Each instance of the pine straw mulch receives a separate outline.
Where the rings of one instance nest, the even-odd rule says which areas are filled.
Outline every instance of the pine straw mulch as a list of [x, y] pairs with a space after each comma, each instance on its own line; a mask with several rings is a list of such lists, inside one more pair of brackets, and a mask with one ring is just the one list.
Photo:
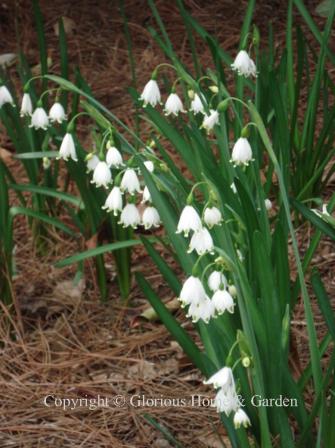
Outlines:
[[[24, 219], [18, 218], [15, 227], [17, 274], [14, 286], [23, 317], [23, 329], [15, 319], [12, 324], [18, 327], [16, 339], [10, 336], [3, 315], [0, 324], [0, 336], [4, 343], [1, 349], [0, 380], [0, 446], [17, 448], [54, 447], [170, 447], [160, 433], [148, 424], [142, 415], [147, 412], [172, 432], [184, 447], [211, 447], [222, 446], [214, 431], [218, 431], [228, 446], [224, 431], [214, 410], [203, 407], [135, 407], [128, 404], [90, 410], [86, 405], [69, 411], [54, 407], [50, 398], [46, 405], [42, 402], [46, 396], [91, 399], [105, 397], [140, 395], [149, 398], [187, 398], [197, 394], [213, 398], [212, 390], [202, 385], [202, 378], [159, 322], [148, 322], [140, 316], [148, 304], [134, 283], [128, 306], [120, 305], [112, 260], [106, 259], [111, 281], [110, 301], [105, 305], [99, 304], [92, 263], [86, 263], [86, 281], [74, 286], [72, 280], [74, 273], [72, 268], [58, 270], [53, 267], [53, 262], [78, 251], [78, 243], [53, 234], [47, 255], [41, 256], [35, 253], [31, 235]], [[78, 64], [97, 97], [129, 125], [133, 125], [133, 105], [125, 89], [132, 83], [122, 23], [118, 10], [118, 3], [105, 0], [93, 1], [40, 0], [45, 20], [51, 61], [50, 72], [59, 72], [58, 46], [54, 28], [59, 16], [66, 16], [73, 28], [68, 37], [70, 59], [73, 64]], [[198, 20], [210, 31], [216, 34], [222, 46], [233, 55], [236, 49], [246, 1], [209, 2], [187, 0], [186, 4]], [[125, 0], [125, 7], [132, 36], [137, 78], [139, 88], [146, 82], [153, 68], [164, 58], [151, 39], [146, 27], [155, 23], [143, 1]], [[22, 46], [32, 67], [38, 63], [37, 44], [29, 0], [3, 1], [0, 6], [2, 39], [0, 45], [0, 52], [16, 52], [14, 19], [20, 24]], [[157, 5], [178, 52], [187, 65], [191, 67], [191, 53], [175, 2], [156, 1]], [[273, 19], [277, 46], [284, 41], [286, 13], [285, 1], [257, 1], [256, 21], [264, 35], [269, 21]], [[290, 360], [297, 371], [308, 359], [306, 328], [302, 304], [298, 304], [293, 329], [297, 347]], [[313, 262], [321, 269], [329, 294], [335, 297], [334, 270], [334, 250], [329, 241], [325, 240]], [[141, 269], [166, 303], [174, 298], [164, 285], [161, 278], [141, 249], [136, 249], [133, 258], [135, 269]], [[210, 67], [211, 56], [203, 43], [197, 41], [203, 61]], [[315, 319], [320, 338], [325, 331], [323, 321], [315, 305]], [[197, 341], [189, 322], [177, 310], [177, 316]], [[301, 248], [305, 247], [308, 237], [303, 230], [299, 233]], [[10, 150], [10, 143], [2, 136], [0, 145]], [[318, 1], [308, 1], [312, 12]], [[16, 174], [19, 178], [22, 172], [16, 163]], [[86, 138], [84, 127], [81, 134]]]

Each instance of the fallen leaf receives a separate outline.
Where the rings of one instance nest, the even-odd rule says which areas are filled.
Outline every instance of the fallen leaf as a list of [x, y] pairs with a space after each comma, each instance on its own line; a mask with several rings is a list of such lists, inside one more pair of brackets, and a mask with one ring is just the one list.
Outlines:
[[[72, 34], [76, 27], [76, 25], [75, 21], [68, 17], [63, 16], [62, 18], [65, 34], [69, 35]], [[55, 32], [56, 36], [59, 36], [59, 22], [56, 22], [53, 27]]]
[[[159, 317], [153, 307], [150, 307], [146, 309], [139, 315], [142, 317], [150, 321], [154, 321], [159, 319]], [[165, 304], [168, 310], [172, 311], [172, 312], [177, 310], [180, 306], [180, 304], [177, 298], [175, 298]]]
[[3, 68], [9, 67], [15, 64], [17, 57], [18, 56], [14, 53], [5, 53], [0, 55], [0, 66]]

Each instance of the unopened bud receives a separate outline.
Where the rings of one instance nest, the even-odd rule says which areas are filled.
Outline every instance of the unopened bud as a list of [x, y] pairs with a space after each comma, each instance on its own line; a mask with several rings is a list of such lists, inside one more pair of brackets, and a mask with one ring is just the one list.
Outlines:
[[251, 362], [250, 358], [246, 356], [247, 357], [242, 358], [242, 365], [246, 368], [248, 368], [250, 366]]
[[237, 295], [237, 290], [235, 285], [229, 285], [228, 290], [231, 296], [235, 298]]
[[218, 86], [214, 85], [210, 85], [212, 86], [209, 86], [209, 90], [213, 93], [215, 94], [219, 92], [219, 90]]
[[188, 96], [190, 100], [193, 100], [195, 95], [195, 94], [194, 90], [190, 89], [188, 91]]
[[46, 170], [50, 168], [51, 164], [50, 159], [47, 157], [43, 157], [43, 166], [44, 170]]

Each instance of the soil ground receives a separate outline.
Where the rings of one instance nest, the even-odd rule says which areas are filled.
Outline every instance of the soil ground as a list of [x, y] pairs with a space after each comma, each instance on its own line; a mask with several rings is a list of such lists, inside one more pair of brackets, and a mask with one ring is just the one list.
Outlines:
[[[174, 435], [184, 447], [222, 447], [219, 436], [229, 446], [215, 410], [208, 408], [204, 400], [201, 406], [152, 406], [140, 404], [146, 398], [190, 399], [194, 396], [213, 398], [212, 390], [203, 386], [201, 377], [181, 351], [160, 322], [149, 322], [139, 316], [149, 306], [134, 282], [128, 306], [123, 306], [119, 298], [112, 261], [107, 259], [110, 276], [110, 299], [107, 305], [100, 304], [91, 262], [86, 263], [87, 279], [74, 286], [72, 281], [74, 273], [73, 268], [55, 269], [54, 262], [78, 251], [78, 244], [57, 234], [52, 236], [53, 244], [46, 256], [36, 254], [30, 233], [24, 220], [17, 219], [15, 233], [17, 270], [14, 286], [23, 316], [23, 331], [18, 328], [19, 339], [10, 338], [2, 317], [0, 338], [6, 342], [1, 349], [0, 378], [0, 447], [29, 448], [60, 447], [167, 448], [171, 445], [144, 419], [144, 413], [150, 414]], [[69, 2], [65, 0], [41, 0], [41, 8], [44, 16], [50, 57], [50, 71], [56, 73], [59, 69], [58, 43], [55, 28], [59, 17], [66, 17], [70, 58], [73, 65], [78, 64], [96, 97], [128, 124], [133, 125], [134, 110], [127, 89], [131, 83], [127, 47], [117, 1], [91, 0]], [[186, 4], [196, 19], [218, 38], [223, 48], [234, 55], [238, 43], [240, 29], [247, 2], [187, 0]], [[124, 2], [132, 38], [138, 88], [145, 83], [154, 67], [164, 59], [146, 28], [154, 23], [146, 0]], [[9, 1], [0, 4], [1, 32], [0, 53], [16, 52], [15, 25], [20, 31], [20, 42], [31, 66], [38, 64], [37, 40], [29, 0]], [[158, 1], [157, 5], [178, 53], [186, 63], [190, 63], [191, 55], [184, 28], [179, 17], [176, 2]], [[285, 32], [286, 1], [257, 1], [256, 23], [265, 36], [269, 20], [273, 22], [277, 45], [283, 43]], [[133, 256], [134, 270], [142, 270], [164, 301], [172, 301], [174, 297], [141, 249], [135, 249]], [[134, 406], [119, 399], [109, 407], [79, 406], [72, 410], [54, 406], [54, 398], [78, 398], [92, 400], [106, 397], [136, 397]], [[293, 325], [297, 348], [291, 359], [293, 368], [305, 363], [307, 342], [303, 309], [299, 304]], [[335, 257], [334, 248], [325, 239], [314, 261], [319, 266], [333, 298], [335, 289], [333, 270]], [[320, 337], [324, 332], [323, 322], [315, 307], [316, 322]], [[198, 42], [204, 62], [210, 63], [210, 55], [202, 43]], [[10, 151], [12, 146], [2, 134], [0, 146]], [[194, 331], [178, 310], [177, 316], [189, 331]], [[22, 174], [16, 162], [10, 161], [16, 177]], [[317, 2], [309, 2], [305, 3], [313, 12]], [[301, 248], [310, 236], [301, 237]], [[84, 128], [81, 137], [86, 138]]]

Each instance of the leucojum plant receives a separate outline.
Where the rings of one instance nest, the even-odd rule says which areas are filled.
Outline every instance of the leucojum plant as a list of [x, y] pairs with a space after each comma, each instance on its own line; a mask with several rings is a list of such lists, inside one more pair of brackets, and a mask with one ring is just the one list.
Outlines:
[[[73, 132], [77, 120], [72, 118], [78, 115], [78, 95], [73, 95], [71, 105], [67, 93], [57, 88], [47, 89], [47, 81], [44, 77], [48, 72], [52, 62], [48, 56], [47, 45], [42, 14], [40, 10], [38, 0], [32, 2], [38, 41], [40, 61], [37, 67], [30, 67], [24, 55], [20, 52], [17, 70], [23, 85], [22, 101], [18, 100], [10, 82], [10, 77], [6, 70], [0, 73], [1, 87], [0, 119], [15, 149], [14, 156], [21, 162], [26, 174], [27, 183], [18, 183], [4, 164], [9, 189], [16, 192], [22, 206], [26, 208], [23, 192], [31, 194], [31, 212], [35, 213], [34, 218], [31, 213], [29, 220], [35, 246], [40, 254], [52, 245], [48, 225], [58, 225], [57, 214], [67, 215], [71, 222], [73, 229], [65, 228], [73, 235], [81, 235], [85, 241], [100, 240], [100, 233], [108, 240], [122, 242], [131, 238], [131, 230], [118, 227], [114, 216], [106, 215], [101, 208], [105, 200], [105, 195], [101, 190], [94, 188], [87, 178], [85, 161], [81, 159], [74, 165], [71, 158], [67, 165], [69, 175], [76, 186], [79, 197], [68, 192], [70, 178], [64, 180], [60, 162], [56, 158], [63, 136], [70, 121]], [[123, 298], [127, 298], [130, 287], [130, 244], [113, 251], [120, 293]], [[108, 277], [103, 254], [98, 251], [94, 256], [96, 271], [96, 282], [104, 302], [108, 297]], [[67, 79], [71, 70], [68, 56], [66, 36], [62, 19], [58, 23], [61, 77]], [[98, 147], [101, 143], [102, 135], [98, 126], [91, 129], [93, 146]], [[77, 68], [75, 72], [75, 84], [89, 93], [89, 88]], [[83, 275], [82, 264], [79, 259], [76, 279]], [[84, 153], [79, 140], [76, 140], [77, 152]], [[87, 166], [89, 171], [96, 158], [93, 158]], [[46, 226], [45, 216], [51, 218]], [[69, 114], [64, 113], [69, 109]]]
[[[318, 273], [314, 272], [311, 281], [329, 332], [319, 344], [313, 318], [310, 293], [306, 285], [305, 276], [323, 232], [334, 239], [331, 214], [335, 204], [334, 196], [322, 212], [312, 213], [308, 207], [314, 198], [307, 194], [321, 191], [325, 166], [320, 156], [326, 143], [333, 150], [330, 138], [333, 134], [332, 107], [328, 101], [324, 115], [324, 129], [318, 138], [298, 120], [297, 108], [302, 79], [300, 71], [293, 71], [292, 36], [288, 36], [289, 52], [280, 58], [275, 56], [270, 36], [270, 54], [259, 49], [260, 37], [256, 27], [251, 31], [251, 20], [255, 2], [249, 2], [241, 34], [240, 48], [234, 60], [189, 16], [181, 2], [177, 1], [188, 31], [195, 69], [193, 75], [177, 57], [154, 3], [148, 1], [160, 31], [150, 31], [171, 61], [157, 65], [141, 94], [132, 91], [137, 108], [141, 106], [144, 119], [153, 125], [149, 141], [128, 127], [89, 93], [63, 77], [47, 74], [42, 77], [63, 92], [68, 91], [81, 98], [80, 105], [96, 124], [100, 137], [96, 151], [79, 151], [74, 126], [80, 111], [68, 122], [57, 156], [73, 164], [72, 172], [86, 162], [91, 182], [99, 189], [107, 190], [104, 211], [120, 217], [118, 221], [123, 227], [137, 229], [141, 224], [147, 230], [163, 225], [165, 237], [153, 239], [145, 236], [100, 247], [71, 257], [59, 263], [64, 266], [104, 252], [142, 243], [200, 335], [203, 345], [201, 350], [160, 299], [142, 274], [137, 273], [137, 281], [164, 324], [206, 378], [205, 382], [217, 389], [214, 401], [233, 447], [309, 447], [334, 446], [334, 432], [331, 427], [335, 417], [334, 376], [335, 355], [332, 345], [335, 339], [335, 324], [325, 289]], [[333, 90], [332, 81], [324, 73], [326, 59], [334, 61], [328, 43], [335, 12], [335, 5], [331, 9], [323, 34], [317, 31], [302, 2], [294, 1], [320, 43], [320, 48], [312, 90], [313, 100], [308, 100], [306, 115], [310, 125], [315, 124], [317, 103], [322, 81]], [[297, 378], [289, 366], [292, 315], [299, 296], [303, 302], [309, 342], [310, 361]], [[318, 228], [301, 258], [288, 194], [294, 194], [293, 206]], [[216, 69], [204, 71], [197, 56], [191, 28], [209, 44]], [[292, 177], [300, 175], [305, 161], [300, 151], [307, 151], [314, 159], [318, 172], [307, 189]], [[47, 115], [41, 104], [29, 112], [33, 126], [43, 128], [49, 124]], [[156, 246], [161, 241], [184, 273], [180, 280]], [[167, 91], [163, 110], [160, 109], [163, 80]], [[288, 30], [292, 25], [292, 2], [288, 3]], [[295, 270], [291, 272], [289, 245], [295, 262]], [[65, 111], [53, 105], [63, 119]], [[322, 359], [328, 349], [328, 359]], [[305, 205], [296, 199], [304, 198]], [[277, 94], [268, 94], [273, 88]], [[265, 60], [272, 63], [266, 68]]]

